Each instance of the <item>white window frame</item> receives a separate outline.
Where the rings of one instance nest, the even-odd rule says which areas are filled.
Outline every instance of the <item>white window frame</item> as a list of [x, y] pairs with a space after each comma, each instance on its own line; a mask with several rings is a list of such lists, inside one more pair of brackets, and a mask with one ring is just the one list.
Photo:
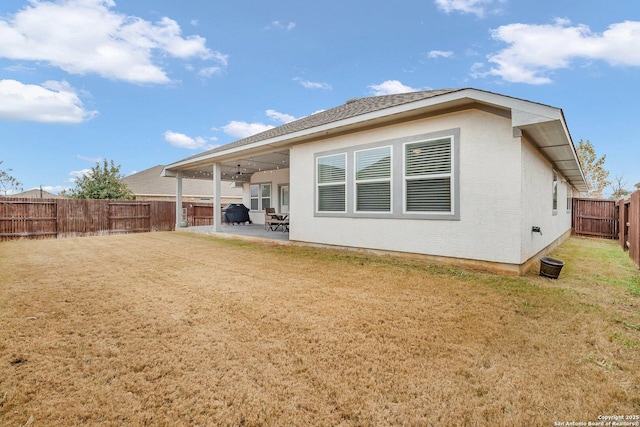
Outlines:
[[[354, 190], [354, 211], [360, 213], [369, 213], [373, 214], [382, 213], [391, 213], [393, 208], [393, 202], [394, 198], [393, 191], [393, 148], [390, 144], [378, 147], [363, 149], [354, 151], [353, 162]], [[380, 178], [358, 179], [358, 154], [369, 151], [380, 150], [382, 149], [388, 149], [390, 161], [389, 168], [389, 176], [386, 178]], [[377, 183], [383, 183], [388, 181], [389, 185], [389, 208], [386, 210], [358, 210], [358, 184]]]
[[558, 211], [558, 181], [559, 183], [558, 175], [557, 171], [553, 170], [552, 173], [553, 173], [552, 178], [552, 211], [553, 215], [557, 215]]
[[[263, 199], [269, 199], [269, 207], [271, 207], [271, 200], [273, 199], [272, 194], [272, 187], [273, 189], [272, 183], [251, 183], [249, 189], [250, 203], [251, 211], [256, 212], [262, 211], [265, 209], [263, 205]], [[270, 189], [269, 192], [269, 197], [263, 197], [263, 189], [268, 185]], [[258, 193], [257, 197], [254, 197], [251, 192], [253, 186], [258, 187]], [[253, 200], [257, 200], [258, 204], [258, 209], [256, 210], [253, 209]]]
[[[461, 221], [460, 187], [460, 158], [461, 132], [460, 128], [451, 128], [432, 132], [404, 136], [359, 144], [349, 145], [345, 147], [314, 153], [315, 174], [314, 181], [314, 217], [373, 218], [379, 219], [428, 220]], [[404, 150], [406, 145], [415, 143], [445, 139], [451, 142], [449, 146], [451, 151], [449, 178], [450, 192], [450, 211], [406, 211], [406, 188], [404, 176], [405, 162]], [[356, 152], [387, 146], [391, 146], [391, 211], [358, 211], [357, 206], [355, 162]], [[345, 168], [345, 210], [339, 212], [319, 211], [318, 160], [336, 155], [346, 155]]]
[[[316, 157], [315, 174], [316, 198], [315, 202], [316, 202], [315, 212], [324, 214], [329, 213], [345, 213], [347, 210], [347, 204], [348, 198], [347, 191], [347, 179], [348, 169], [347, 156], [346, 151], [342, 153], [338, 153], [320, 156]], [[330, 158], [331, 157], [343, 157], [344, 171], [344, 177], [343, 181], [334, 181], [323, 183], [319, 183], [319, 164], [322, 159]], [[337, 186], [341, 185], [344, 189], [344, 209], [340, 211], [336, 211], [320, 210], [320, 190], [322, 187]]]
[[[456, 207], [455, 203], [456, 199], [456, 187], [457, 183], [455, 179], [457, 166], [455, 152], [455, 139], [454, 135], [446, 135], [438, 137], [415, 141], [406, 142], [402, 146], [402, 164], [403, 192], [402, 196], [403, 202], [403, 214], [407, 216], [416, 215], [454, 215], [456, 211]], [[443, 140], [448, 138], [449, 142], [450, 168], [448, 173], [417, 175], [407, 176], [406, 171], [407, 167], [406, 156], [406, 151], [408, 146], [426, 142]], [[446, 211], [409, 211], [407, 208], [408, 203], [407, 192], [407, 184], [409, 181], [430, 179], [440, 179], [448, 177], [450, 186], [449, 191], [450, 210]]]

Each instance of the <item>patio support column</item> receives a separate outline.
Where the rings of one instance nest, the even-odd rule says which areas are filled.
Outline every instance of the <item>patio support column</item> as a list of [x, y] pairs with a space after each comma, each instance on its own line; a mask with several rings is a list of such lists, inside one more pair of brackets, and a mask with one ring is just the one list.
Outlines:
[[221, 217], [222, 213], [221, 208], [221, 168], [219, 163], [213, 163], [213, 202], [214, 232], [222, 232], [221, 223]]
[[176, 225], [175, 223], [176, 229], [179, 228], [183, 220], [182, 213], [182, 173], [179, 171], [176, 175]]

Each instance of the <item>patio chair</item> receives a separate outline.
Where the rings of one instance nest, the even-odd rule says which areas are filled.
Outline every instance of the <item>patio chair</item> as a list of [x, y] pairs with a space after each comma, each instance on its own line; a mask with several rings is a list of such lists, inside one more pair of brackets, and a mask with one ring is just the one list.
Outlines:
[[272, 208], [265, 208], [265, 230], [269, 229], [271, 225], [271, 223], [274, 219], [273, 215], [275, 215], [275, 208], [270, 207]]

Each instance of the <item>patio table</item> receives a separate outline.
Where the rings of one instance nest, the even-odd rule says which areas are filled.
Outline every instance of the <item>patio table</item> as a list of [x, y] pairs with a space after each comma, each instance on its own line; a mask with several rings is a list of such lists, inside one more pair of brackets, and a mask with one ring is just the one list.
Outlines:
[[283, 232], [289, 232], [289, 215], [281, 213], [275, 213], [271, 215], [272, 219], [268, 222], [269, 230], [273, 231], [277, 231], [281, 226]]

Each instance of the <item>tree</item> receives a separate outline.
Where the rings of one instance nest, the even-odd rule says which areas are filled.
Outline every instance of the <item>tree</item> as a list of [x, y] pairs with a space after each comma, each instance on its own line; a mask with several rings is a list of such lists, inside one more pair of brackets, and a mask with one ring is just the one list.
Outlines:
[[612, 183], [608, 180], [609, 172], [603, 167], [606, 159], [606, 154], [598, 158], [595, 149], [588, 139], [586, 142], [580, 140], [576, 149], [577, 154], [581, 164], [586, 181], [590, 190], [582, 195], [592, 198], [602, 198], [604, 189]]
[[[0, 193], [5, 196], [18, 192], [22, 192], [22, 183], [15, 178], [11, 175], [12, 169], [8, 168], [10, 169], [4, 170], [0, 169]], [[3, 162], [0, 159], [0, 166]]]
[[632, 193], [625, 188], [628, 184], [623, 175], [615, 175], [614, 181], [611, 185], [612, 192], [611, 199], [618, 200], [626, 197]]
[[120, 172], [120, 165], [115, 165], [113, 161], [103, 160], [102, 168], [99, 162], [91, 169], [89, 173], [77, 178], [75, 182], [76, 187], [71, 190], [70, 197], [78, 199], [118, 199], [120, 200], [133, 198], [133, 194], [126, 184], [123, 180], [124, 176]]

